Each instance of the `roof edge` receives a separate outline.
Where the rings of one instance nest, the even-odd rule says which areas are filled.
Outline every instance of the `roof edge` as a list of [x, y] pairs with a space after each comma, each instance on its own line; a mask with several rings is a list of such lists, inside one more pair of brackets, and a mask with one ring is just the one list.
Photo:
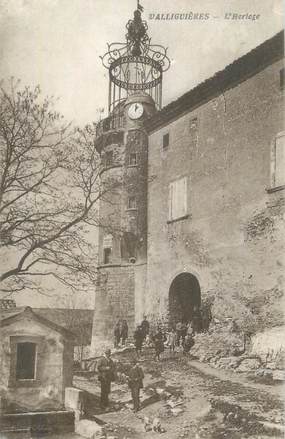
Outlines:
[[200, 106], [214, 97], [244, 81], [265, 68], [269, 65], [283, 58], [284, 56], [284, 29], [278, 33], [227, 66], [223, 70], [219, 71], [181, 96], [176, 100], [171, 102], [146, 122], [146, 129], [150, 133], [161, 127], [181, 114], [192, 110]]
[[30, 316], [40, 323], [56, 331], [57, 332], [64, 334], [67, 338], [74, 338], [76, 337], [74, 333], [67, 329], [35, 313], [31, 307], [27, 306], [24, 310], [19, 312], [19, 313], [13, 315], [5, 318], [0, 321], [0, 327], [4, 327], [7, 326], [15, 321], [19, 320], [19, 318], [26, 316]]

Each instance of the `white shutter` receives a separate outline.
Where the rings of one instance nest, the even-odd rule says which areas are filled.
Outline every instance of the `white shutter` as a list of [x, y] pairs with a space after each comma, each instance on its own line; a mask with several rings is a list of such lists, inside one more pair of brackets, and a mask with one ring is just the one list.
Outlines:
[[173, 183], [173, 202], [172, 215], [172, 219], [173, 219], [177, 218], [177, 214], [179, 205], [178, 195], [179, 197], [179, 186], [177, 181], [176, 181], [174, 182]]
[[169, 193], [168, 206], [169, 208], [168, 219], [171, 220], [173, 215], [173, 183], [170, 183], [169, 186]]
[[176, 182], [177, 190], [177, 203], [176, 218], [183, 216], [184, 206], [184, 186], [183, 179], [181, 179]]
[[169, 184], [169, 214], [168, 218], [171, 220], [185, 216], [187, 213], [187, 177], [184, 177]]
[[183, 182], [183, 192], [184, 198], [183, 203], [184, 201], [183, 206], [183, 216], [187, 214], [187, 177], [184, 177]]
[[114, 237], [110, 234], [103, 236], [103, 248], [112, 248], [113, 238]]
[[285, 185], [285, 135], [276, 138], [275, 149], [275, 187]]

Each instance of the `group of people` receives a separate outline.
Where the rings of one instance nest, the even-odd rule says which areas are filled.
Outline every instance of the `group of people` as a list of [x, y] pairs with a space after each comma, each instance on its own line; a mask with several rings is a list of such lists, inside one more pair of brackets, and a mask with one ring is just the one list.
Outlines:
[[195, 342], [194, 339], [195, 333], [190, 325], [185, 324], [181, 322], [177, 322], [176, 328], [172, 328], [168, 334], [167, 341], [167, 346], [169, 346], [171, 352], [175, 353], [176, 347], [183, 347], [183, 354], [189, 353]]
[[[210, 321], [212, 317], [210, 311], [205, 314], [204, 319], [199, 308], [197, 306], [193, 311], [191, 322], [179, 321], [167, 332], [163, 331], [161, 327], [157, 326], [156, 330], [150, 332], [150, 325], [145, 315], [134, 332], [134, 343], [137, 356], [132, 361], [132, 365], [127, 377], [127, 381], [130, 388], [134, 407], [134, 411], [138, 411], [140, 406], [140, 390], [143, 386], [144, 375], [143, 370], [139, 364], [139, 359], [141, 355], [143, 345], [154, 347], [155, 355], [155, 360], [159, 361], [161, 353], [165, 350], [165, 347], [169, 347], [170, 351], [174, 353], [177, 347], [183, 347], [183, 354], [189, 353], [195, 342], [194, 338], [196, 333], [208, 330]], [[98, 377], [101, 384], [101, 405], [102, 409], [106, 409], [109, 404], [109, 394], [111, 390], [111, 382], [115, 380], [116, 376], [115, 365], [111, 357], [111, 350], [107, 349], [102, 358], [100, 358], [97, 365]], [[128, 325], [126, 320], [119, 320], [116, 324], [114, 330], [114, 345], [116, 349], [120, 344], [125, 345], [128, 335]]]
[[[145, 315], [143, 319], [134, 332], [134, 343], [137, 356], [132, 361], [132, 366], [127, 377], [127, 381], [130, 388], [134, 407], [134, 411], [138, 411], [140, 406], [140, 390], [143, 386], [144, 373], [139, 363], [139, 359], [141, 355], [143, 344], [154, 347], [155, 355], [155, 360], [158, 361], [165, 347], [169, 347], [170, 351], [175, 352], [177, 346], [182, 346], [184, 354], [188, 354], [195, 342], [194, 339], [195, 333], [199, 331], [194, 319], [191, 324], [180, 321], [168, 332], [164, 332], [159, 325], [155, 331], [150, 332], [150, 325]], [[107, 349], [102, 358], [100, 358], [97, 364], [98, 378], [101, 384], [101, 405], [102, 409], [106, 409], [109, 404], [109, 394], [111, 390], [111, 382], [115, 380], [116, 376], [115, 365], [111, 357], [111, 350]], [[115, 347], [119, 347], [120, 341], [124, 345], [128, 336], [128, 326], [126, 320], [119, 320], [116, 325], [114, 331], [114, 343]]]
[[149, 347], [153, 345], [155, 353], [155, 360], [159, 361], [161, 353], [165, 351], [165, 346], [169, 347], [171, 352], [175, 352], [176, 347], [182, 346], [184, 355], [185, 354], [189, 353], [191, 348], [194, 344], [194, 339], [195, 333], [199, 332], [199, 328], [192, 322], [188, 324], [180, 321], [168, 332], [164, 332], [159, 325], [156, 330], [150, 333], [150, 326], [145, 316], [144, 319], [140, 325], [138, 325], [134, 333], [134, 342], [137, 355], [140, 357], [143, 344]]
[[[111, 389], [111, 384], [116, 378], [116, 371], [115, 364], [111, 357], [111, 349], [106, 349], [103, 356], [98, 361], [97, 366], [98, 378], [100, 382], [101, 386], [101, 394], [100, 403], [102, 410], [106, 410], [109, 405], [109, 396]], [[127, 381], [130, 388], [133, 402], [133, 408], [136, 413], [140, 407], [140, 390], [143, 386], [144, 373], [136, 358], [132, 359], [132, 365], [130, 369], [127, 377]]]
[[[191, 321], [181, 320], [176, 323], [175, 327], [170, 330], [167, 334], [163, 333], [159, 326], [156, 331], [150, 333], [150, 325], [145, 315], [141, 323], [141, 324], [137, 326], [134, 332], [134, 342], [137, 354], [141, 354], [143, 344], [150, 346], [154, 346], [157, 359], [163, 350], [166, 341], [172, 351], [175, 351], [175, 346], [182, 346], [184, 351], [189, 352], [191, 343], [193, 346], [193, 338], [196, 333], [208, 331], [212, 316], [210, 307], [206, 307], [202, 310], [197, 306], [195, 306], [192, 313]], [[128, 337], [128, 325], [126, 320], [119, 320], [116, 324], [114, 330], [114, 347], [117, 348], [120, 344], [124, 346]]]

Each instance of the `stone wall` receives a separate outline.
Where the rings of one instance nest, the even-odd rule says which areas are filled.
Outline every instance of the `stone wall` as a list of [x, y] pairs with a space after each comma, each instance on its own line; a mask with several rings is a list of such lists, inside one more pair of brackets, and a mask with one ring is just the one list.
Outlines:
[[[279, 80], [279, 72], [283, 65], [282, 61], [278, 61], [190, 112], [176, 115], [173, 120], [150, 134], [149, 141], [149, 162], [148, 173], [151, 178], [148, 190], [148, 246], [147, 291], [144, 312], [158, 319], [167, 314], [169, 289], [174, 277], [183, 272], [192, 273], [199, 281], [202, 299], [209, 297], [214, 299], [213, 314], [222, 317], [236, 317], [241, 325], [246, 322], [258, 328], [272, 324], [274, 319], [282, 320], [280, 305], [282, 298], [283, 253], [284, 233], [282, 218], [284, 210], [284, 189], [271, 193], [266, 190], [271, 187], [272, 147], [276, 135], [283, 130], [283, 98]], [[171, 181], [187, 176], [187, 194], [188, 218], [168, 223], [168, 189]], [[170, 136], [170, 145], [163, 150], [162, 138], [167, 132]], [[254, 312], [257, 308], [261, 318], [256, 322]], [[266, 298], [266, 308], [260, 303], [260, 299]]]
[[277, 357], [282, 353], [284, 356], [285, 352], [285, 326], [279, 326], [268, 329], [262, 332], [257, 333], [252, 337], [251, 342], [251, 353], [259, 356], [263, 361], [270, 362], [274, 362]]
[[116, 322], [120, 319], [126, 319], [129, 327], [129, 331], [132, 332], [134, 327], [135, 306], [134, 283], [134, 266], [130, 264], [126, 265], [108, 266], [99, 269], [98, 282], [96, 286], [95, 307], [92, 340], [92, 346], [91, 350], [94, 352], [109, 343], [114, 341], [113, 333]]

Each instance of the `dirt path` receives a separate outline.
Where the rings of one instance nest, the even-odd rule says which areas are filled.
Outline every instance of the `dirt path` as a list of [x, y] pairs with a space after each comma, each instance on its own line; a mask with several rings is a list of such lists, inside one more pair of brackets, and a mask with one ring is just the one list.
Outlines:
[[220, 369], [216, 369], [204, 363], [194, 360], [192, 360], [188, 363], [193, 367], [206, 375], [209, 375], [220, 379], [223, 381], [229, 381], [240, 384], [253, 389], [264, 391], [276, 396], [282, 397], [282, 393], [284, 396], [284, 386], [280, 384], [272, 385], [262, 384], [260, 383], [250, 382], [247, 376], [242, 374], [237, 374], [233, 372], [227, 371]]
[[[153, 439], [158, 437], [158, 433], [150, 431], [146, 432], [144, 428], [144, 420], [147, 416], [151, 420], [157, 417], [166, 431], [162, 437], [166, 439], [189, 438], [194, 439], [239, 439], [247, 438], [256, 439], [275, 438], [282, 437], [281, 428], [283, 413], [283, 405], [280, 395], [280, 386], [272, 387], [246, 381], [244, 377], [212, 368], [193, 360], [189, 361], [183, 358], [166, 359], [158, 364], [146, 359], [142, 364], [146, 374], [144, 394], [145, 404], [138, 414], [133, 413], [127, 403], [129, 398], [129, 390], [125, 385], [113, 386], [112, 398], [117, 411], [101, 414], [96, 414], [97, 419], [106, 425], [107, 437], [114, 437], [120, 439]], [[92, 389], [94, 395], [99, 395], [98, 382], [85, 383], [85, 388]], [[262, 422], [271, 423], [263, 426]], [[168, 404], [172, 402], [173, 408]]]

